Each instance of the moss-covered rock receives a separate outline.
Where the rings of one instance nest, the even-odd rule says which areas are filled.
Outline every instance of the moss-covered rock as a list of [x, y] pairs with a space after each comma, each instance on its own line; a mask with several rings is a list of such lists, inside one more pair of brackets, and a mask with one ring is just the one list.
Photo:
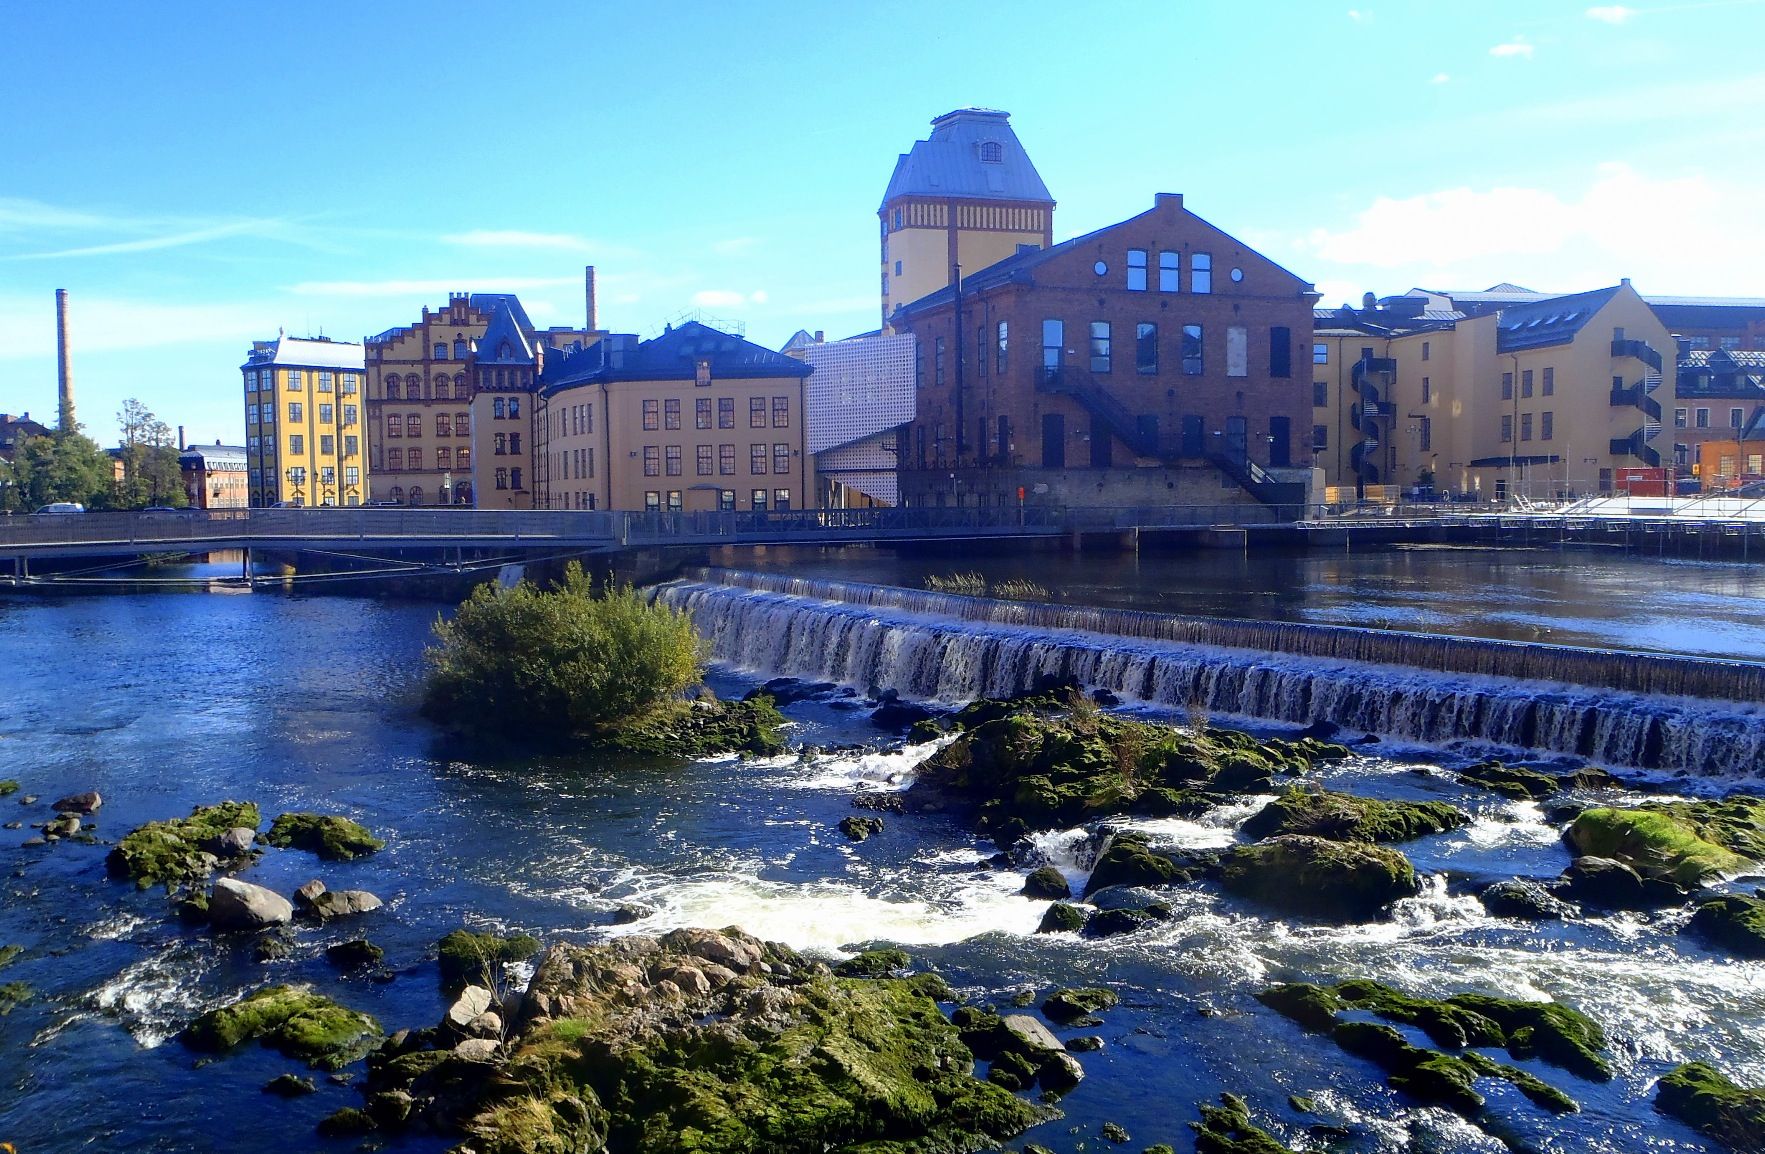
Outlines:
[[6, 1016], [14, 1009], [27, 1002], [34, 996], [32, 988], [25, 982], [14, 981], [0, 984], [0, 1016]]
[[445, 992], [456, 993], [472, 983], [495, 989], [502, 964], [526, 960], [539, 952], [542, 946], [538, 939], [526, 934], [517, 934], [504, 937], [490, 932], [476, 933], [462, 928], [449, 932], [437, 944], [441, 983]]
[[1317, 743], [1262, 741], [1231, 730], [1188, 731], [1104, 713], [1085, 705], [1059, 717], [1041, 710], [1042, 703], [977, 703], [954, 717], [963, 733], [920, 765], [915, 782], [905, 794], [906, 804], [923, 809], [966, 809], [974, 812], [977, 825], [1000, 841], [1028, 830], [1062, 828], [1112, 814], [1192, 812], [1239, 791], [1267, 789], [1276, 774], [1302, 771], [1330, 751]]
[[1658, 1082], [1655, 1105], [1658, 1110], [1679, 1120], [1737, 1154], [1760, 1154], [1765, 1151], [1765, 1089], [1739, 1087], [1710, 1065], [1700, 1062], [1680, 1064]]
[[367, 1014], [345, 1008], [305, 986], [279, 985], [258, 990], [240, 1001], [203, 1014], [180, 1034], [180, 1040], [193, 1050], [221, 1053], [254, 1038], [315, 1068], [335, 1070], [357, 1060], [378, 1045], [382, 1035], [378, 1022]]
[[1522, 800], [1543, 798], [1558, 792], [1561, 787], [1557, 778], [1525, 767], [1509, 766], [1498, 760], [1486, 760], [1460, 771], [1459, 778], [1462, 783], [1481, 787], [1506, 796]]
[[280, 1097], [291, 1098], [309, 1095], [317, 1091], [316, 1083], [312, 1079], [284, 1072], [263, 1086], [263, 1091]]
[[1727, 894], [1699, 904], [1687, 928], [1688, 932], [1741, 957], [1756, 959], [1765, 958], [1765, 901], [1740, 894]]
[[838, 825], [840, 832], [853, 842], [862, 842], [874, 835], [882, 832], [885, 827], [883, 819], [868, 817], [848, 816], [841, 819]]
[[1409, 861], [1394, 850], [1361, 842], [1340, 842], [1300, 835], [1286, 835], [1248, 846], [1235, 846], [1221, 861], [1220, 882], [1231, 893], [1288, 913], [1335, 921], [1366, 921], [1380, 916], [1394, 901], [1417, 894], [1421, 886]]
[[0, 779], [0, 797], [5, 797], [17, 792], [20, 788], [20, 783], [15, 779]]
[[280, 848], [296, 848], [313, 852], [325, 860], [344, 861], [371, 854], [384, 847], [385, 842], [373, 836], [367, 828], [345, 817], [304, 812], [282, 814], [276, 818], [264, 839], [267, 844]]
[[130, 879], [145, 888], [155, 884], [198, 881], [207, 876], [218, 863], [217, 852], [227, 831], [237, 828], [257, 829], [262, 819], [254, 803], [227, 801], [211, 806], [196, 806], [189, 817], [148, 823], [125, 835], [105, 858], [108, 872], [113, 876]]
[[835, 966], [834, 973], [842, 977], [863, 978], [881, 978], [899, 975], [910, 967], [912, 959], [908, 954], [897, 948], [885, 947], [861, 952]]
[[353, 1107], [344, 1107], [327, 1116], [316, 1125], [317, 1132], [323, 1137], [334, 1138], [357, 1137], [371, 1133], [377, 1129], [377, 1125], [371, 1116], [364, 1111]]
[[1240, 829], [1247, 838], [1258, 839], [1289, 834], [1301, 834], [1341, 841], [1400, 842], [1457, 828], [1470, 822], [1470, 815], [1447, 803], [1387, 801], [1294, 786], [1249, 818]]
[[1221, 1106], [1200, 1105], [1201, 1121], [1188, 1124], [1196, 1133], [1196, 1154], [1296, 1154], [1271, 1135], [1252, 1123], [1247, 1104], [1238, 1095], [1221, 1094]]
[[1104, 851], [1097, 859], [1086, 885], [1087, 895], [1117, 885], [1152, 887], [1191, 880], [1192, 874], [1180, 866], [1170, 857], [1154, 852], [1145, 836], [1134, 832], [1123, 832], [1113, 836]]
[[23, 953], [23, 948], [18, 945], [10, 945], [0, 946], [0, 968], [7, 966]]
[[1055, 1113], [974, 1076], [974, 1058], [956, 1026], [907, 978], [842, 978], [809, 959], [735, 931], [684, 930], [656, 938], [628, 937], [600, 946], [553, 946], [539, 965], [500, 1065], [480, 1064], [475, 1072], [450, 1056], [418, 1062], [420, 1049], [374, 1064], [369, 1075], [372, 1096], [403, 1092], [411, 1098], [410, 1120], [464, 1135], [481, 1154], [610, 1149], [627, 1154], [725, 1154], [833, 1152], [963, 1154], [996, 1146]]
[[696, 758], [728, 753], [771, 755], [784, 751], [785, 743], [780, 732], [785, 720], [769, 695], [758, 695], [743, 701], [703, 700], [677, 700], [611, 728], [597, 739], [597, 744], [630, 753], [675, 758]]
[[344, 970], [357, 970], [379, 965], [384, 957], [384, 949], [364, 939], [353, 939], [329, 946], [325, 951], [326, 959], [333, 965]]
[[1087, 922], [1087, 914], [1085, 910], [1070, 904], [1056, 901], [1052, 904], [1044, 914], [1037, 930], [1038, 933], [1075, 932], [1083, 930]]
[[1041, 1003], [1042, 1013], [1052, 1021], [1065, 1025], [1087, 1025], [1096, 1023], [1095, 1014], [1119, 1004], [1120, 998], [1114, 991], [1103, 987], [1058, 988]]
[[1720, 801], [1658, 802], [1625, 809], [1603, 807], [1583, 811], [1563, 835], [1578, 854], [1610, 859], [1627, 864], [1645, 879], [1666, 881], [1687, 889], [1743, 872], [1754, 863], [1765, 859], [1765, 798], [1735, 797]]
[[1028, 876], [1020, 892], [1027, 897], [1042, 900], [1063, 900], [1071, 897], [1071, 889], [1064, 875], [1053, 866], [1043, 866], [1032, 871]]

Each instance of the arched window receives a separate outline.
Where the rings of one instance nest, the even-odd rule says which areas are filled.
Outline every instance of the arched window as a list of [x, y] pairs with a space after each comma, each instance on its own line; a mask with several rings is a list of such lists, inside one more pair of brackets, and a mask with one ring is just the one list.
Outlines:
[[497, 355], [498, 361], [505, 361], [510, 359], [512, 350], [510, 344], [505, 340], [499, 344]]
[[436, 342], [433, 346], [433, 359], [437, 361], [443, 361], [447, 359], [447, 345], [443, 342]]
[[423, 490], [420, 486], [412, 486], [409, 491], [408, 500], [408, 505], [415, 506], [422, 504], [424, 495]]
[[1003, 163], [1003, 147], [1000, 142], [991, 140], [980, 143], [980, 158], [983, 163]]
[[467, 357], [467, 344], [463, 336], [457, 334], [453, 342], [453, 359], [464, 361]]
[[461, 482], [455, 485], [455, 499], [457, 504], [471, 505], [473, 501], [473, 490], [470, 482]]
[[387, 399], [400, 399], [400, 378], [395, 374], [388, 374], [384, 379], [385, 395]]
[[437, 377], [434, 388], [434, 398], [443, 400], [451, 399], [451, 388], [449, 380], [445, 377]]
[[389, 498], [395, 501], [402, 501], [404, 497], [404, 491], [402, 486], [394, 485], [389, 489]]
[[470, 468], [471, 458], [471, 450], [468, 448], [460, 448], [457, 453], [457, 464], [459, 469], [464, 470]]

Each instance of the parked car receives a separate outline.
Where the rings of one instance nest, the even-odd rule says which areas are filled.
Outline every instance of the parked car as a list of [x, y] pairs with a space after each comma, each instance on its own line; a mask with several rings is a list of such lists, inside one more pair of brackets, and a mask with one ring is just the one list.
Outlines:
[[139, 512], [143, 514], [159, 515], [172, 514], [184, 514], [192, 512], [192, 509], [160, 505], [143, 507]]
[[373, 499], [364, 502], [364, 507], [372, 508], [403, 507], [403, 502], [397, 499], [385, 498]]
[[54, 502], [35, 509], [35, 515], [39, 516], [54, 515], [83, 514], [86, 510], [83, 504], [76, 502]]

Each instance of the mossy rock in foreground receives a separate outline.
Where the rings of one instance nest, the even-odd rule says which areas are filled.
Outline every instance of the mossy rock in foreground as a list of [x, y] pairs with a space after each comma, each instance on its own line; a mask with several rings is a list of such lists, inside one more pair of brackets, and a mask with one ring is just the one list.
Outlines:
[[212, 871], [217, 861], [211, 849], [228, 830], [241, 827], [255, 830], [262, 821], [257, 805], [249, 802], [224, 801], [215, 805], [194, 807], [189, 817], [150, 822], [125, 835], [106, 857], [106, 868], [111, 875], [131, 879], [144, 888], [156, 884], [200, 880]]
[[1382, 915], [1394, 901], [1420, 893], [1420, 884], [1412, 866], [1402, 854], [1384, 847], [1360, 842], [1338, 842], [1302, 835], [1286, 835], [1253, 845], [1235, 847], [1222, 859], [1220, 881], [1228, 892], [1292, 914], [1343, 922], [1372, 920]]
[[180, 1034], [180, 1040], [191, 1049], [206, 1052], [225, 1052], [253, 1038], [317, 1069], [338, 1070], [377, 1047], [383, 1034], [378, 1022], [371, 1016], [342, 1006], [304, 986], [278, 985], [258, 990], [240, 1001], [203, 1014]]
[[1201, 1121], [1188, 1123], [1196, 1133], [1196, 1154], [1296, 1154], [1292, 1150], [1252, 1123], [1247, 1104], [1235, 1094], [1221, 1094], [1222, 1106], [1200, 1105]]
[[462, 928], [452, 931], [439, 940], [437, 946], [442, 988], [449, 993], [456, 993], [467, 985], [478, 984], [495, 990], [497, 977], [504, 963], [523, 961], [538, 953], [542, 947], [538, 939], [525, 933], [503, 937], [490, 932], [476, 933]]
[[1754, 863], [1765, 859], [1765, 798], [1735, 797], [1726, 800], [1652, 803], [1625, 809], [1602, 807], [1581, 812], [1563, 836], [1578, 855], [1613, 859], [1629, 866], [1645, 879], [1664, 880], [1688, 889], [1743, 872]]
[[20, 789], [20, 783], [15, 779], [4, 779], [0, 781], [0, 797], [8, 796], [16, 792]]
[[313, 852], [324, 860], [344, 861], [371, 854], [384, 847], [385, 842], [373, 836], [367, 828], [346, 817], [305, 812], [284, 813], [276, 818], [264, 839], [267, 844], [280, 848], [295, 848]]
[[1445, 802], [1388, 801], [1294, 786], [1243, 823], [1240, 831], [1251, 840], [1287, 834], [1303, 834], [1335, 840], [1381, 843], [1405, 841], [1458, 828], [1470, 822], [1470, 815]]
[[1681, 1064], [1664, 1076], [1658, 1084], [1655, 1102], [1656, 1109], [1679, 1120], [1737, 1154], [1762, 1154], [1765, 1150], [1765, 1089], [1739, 1087], [1710, 1065], [1700, 1062]]
[[1727, 894], [1700, 904], [1687, 927], [1688, 932], [1738, 956], [1753, 959], [1765, 959], [1765, 900], [1738, 894]]
[[695, 758], [731, 753], [770, 755], [784, 751], [785, 745], [779, 731], [785, 720], [769, 695], [759, 695], [743, 701], [675, 701], [609, 729], [595, 738], [596, 744], [630, 753], [677, 758]]
[[15, 1008], [29, 1001], [33, 995], [33, 990], [26, 982], [10, 982], [0, 985], [0, 1017], [6, 1016]]

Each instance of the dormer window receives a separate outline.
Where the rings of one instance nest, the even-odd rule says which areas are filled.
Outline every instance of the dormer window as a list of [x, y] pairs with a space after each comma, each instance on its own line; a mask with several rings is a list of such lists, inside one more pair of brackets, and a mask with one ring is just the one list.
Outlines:
[[980, 160], [984, 163], [1003, 163], [1003, 145], [997, 141], [983, 141], [980, 145]]

